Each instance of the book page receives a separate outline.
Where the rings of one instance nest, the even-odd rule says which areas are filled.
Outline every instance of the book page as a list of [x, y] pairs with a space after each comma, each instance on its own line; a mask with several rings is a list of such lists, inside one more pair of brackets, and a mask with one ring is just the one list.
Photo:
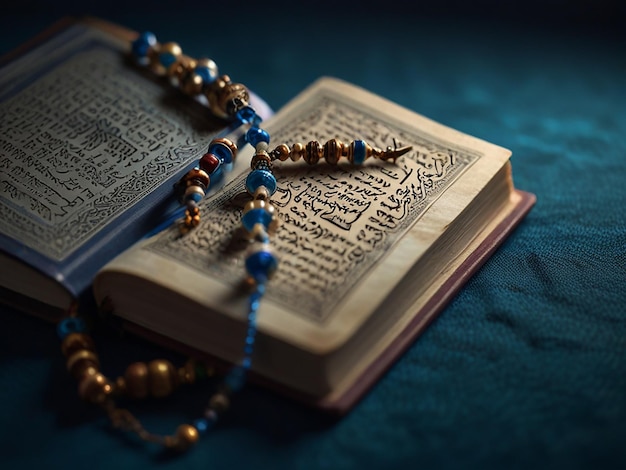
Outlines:
[[[437, 124], [365, 91], [333, 79], [322, 79], [277, 114], [266, 126], [272, 137], [270, 148], [283, 142], [289, 145], [316, 139], [321, 143], [336, 137], [346, 143], [358, 138], [366, 140], [370, 145], [383, 148], [397, 144], [414, 148], [395, 163], [369, 160], [362, 166], [294, 163], [290, 161], [274, 163], [274, 171], [278, 180], [278, 189], [272, 198], [281, 224], [271, 241], [280, 260], [278, 272], [270, 282], [259, 314], [259, 328], [273, 335], [314, 347], [343, 340], [371, 314], [420, 257], [471, 200], [503, 166], [510, 155], [508, 151]], [[175, 228], [143, 244], [140, 251], [120, 259], [113, 269], [130, 270], [216, 310], [241, 318], [245, 313], [245, 294], [239, 294], [240, 302], [232, 302], [245, 275], [244, 252], [247, 242], [238, 230], [243, 204], [251, 198], [242, 191], [253, 151], [248, 146], [239, 157], [244, 172], [233, 179], [221, 193], [200, 203], [203, 220], [195, 230], [182, 237]]]
[[65, 259], [86, 243], [105, 226], [203, 153], [212, 137], [224, 127], [224, 123], [209, 119], [206, 109], [169, 87], [133, 65], [128, 56], [129, 43], [78, 23], [22, 58], [2, 68], [0, 82], [0, 234], [14, 239], [54, 261]]

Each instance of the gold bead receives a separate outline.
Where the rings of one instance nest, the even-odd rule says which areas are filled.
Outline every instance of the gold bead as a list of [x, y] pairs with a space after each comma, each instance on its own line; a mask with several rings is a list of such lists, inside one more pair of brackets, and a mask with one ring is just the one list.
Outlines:
[[79, 396], [86, 401], [97, 404], [105, 401], [106, 397], [112, 393], [113, 389], [111, 385], [103, 374], [99, 373], [88, 375], [83, 377], [79, 384]]
[[182, 77], [179, 83], [180, 90], [184, 93], [188, 95], [193, 96], [199, 95], [202, 91], [204, 82], [201, 76], [195, 73], [188, 73]]
[[199, 184], [205, 187], [205, 190], [209, 186], [210, 182], [210, 177], [205, 171], [201, 169], [196, 168], [191, 170], [183, 177], [183, 181], [185, 186], [189, 186]]
[[178, 369], [178, 379], [179, 383], [186, 384], [191, 384], [195, 383], [196, 379], [196, 375], [195, 366], [193, 361], [188, 361], [184, 366]]
[[159, 52], [161, 54], [171, 54], [176, 57], [178, 57], [182, 54], [182, 50], [180, 46], [176, 43], [174, 42], [169, 42], [161, 45]]
[[177, 372], [172, 363], [166, 360], [153, 360], [148, 365], [148, 387], [151, 395], [155, 397], [164, 397], [169, 395], [178, 385], [177, 376]]
[[211, 398], [209, 403], [209, 407], [218, 413], [224, 412], [228, 410], [230, 403], [228, 396], [223, 393], [215, 393]]
[[337, 164], [343, 152], [343, 144], [340, 140], [336, 139], [332, 139], [325, 143], [323, 151], [324, 158], [328, 164], [333, 165]]
[[70, 355], [67, 360], [67, 369], [74, 378], [79, 379], [83, 376], [91, 373], [94, 369], [98, 371], [99, 365], [99, 361], [98, 356], [91, 351], [87, 350], [79, 350]]
[[218, 75], [218, 69], [217, 65], [212, 59], [206, 58], [201, 58], [197, 60], [197, 66], [200, 67], [205, 67], [209, 69], [212, 73], [213, 77]]
[[243, 215], [250, 211], [254, 209], [265, 209], [269, 214], [273, 216], [276, 210], [275, 208], [269, 201], [261, 199], [254, 199], [246, 203], [243, 210]]
[[290, 157], [293, 162], [294, 160], [294, 162], [298, 160], [304, 155], [305, 149], [304, 145], [301, 143], [297, 143], [292, 146], [290, 153]]
[[250, 239], [262, 240], [266, 238], [267, 237], [267, 233], [265, 228], [263, 224], [259, 223], [255, 223], [249, 235]]
[[68, 357], [77, 351], [82, 350], [95, 351], [95, 347], [94, 343], [92, 339], [89, 335], [82, 333], [78, 333], [74, 332], [76, 333], [71, 333], [65, 337], [62, 343], [62, 351], [64, 356]]
[[256, 168], [257, 164], [261, 162], [266, 162], [266, 163], [271, 170], [272, 166], [272, 161], [270, 157], [267, 153], [268, 152], [262, 151], [264, 152], [259, 152], [254, 155], [251, 160], [251, 164], [250, 166], [253, 171]]
[[323, 150], [321, 144], [316, 141], [311, 141], [307, 143], [304, 155], [304, 159], [308, 164], [313, 165], [317, 164], [320, 158], [323, 154]]
[[164, 44], [158, 45], [150, 50], [148, 55], [150, 62], [150, 67], [156, 75], [164, 75], [167, 73], [167, 69], [162, 65], [161, 60], [161, 54], [169, 54], [173, 55], [176, 59], [182, 55], [182, 50], [178, 44], [173, 42], [169, 42]]
[[125, 378], [121, 376], [116, 378], [114, 390], [116, 395], [122, 395], [126, 394], [127, 391]]
[[186, 76], [191, 75], [196, 65], [196, 60], [188, 56], [181, 54], [171, 66], [167, 69], [167, 74], [172, 82], [176, 86], [180, 86]]
[[253, 195], [253, 199], [258, 200], [268, 200], [270, 196], [268, 191], [266, 187], [261, 185], [255, 191]]
[[215, 116], [225, 119], [234, 116], [239, 109], [249, 104], [249, 94], [247, 89], [244, 85], [236, 83], [232, 83], [226, 74], [210, 84], [205, 93], [209, 103], [209, 107]]
[[161, 46], [160, 42], [149, 48], [147, 56], [149, 63], [149, 67], [156, 75], [161, 75], [165, 73], [165, 69], [160, 63], [159, 57], [159, 53]]
[[148, 394], [148, 368], [146, 364], [142, 362], [136, 362], [129, 365], [126, 370], [124, 375], [124, 379], [126, 386], [126, 393], [129, 397], [137, 399], [145, 398]]
[[272, 152], [275, 158], [279, 159], [280, 161], [284, 161], [288, 159], [289, 157], [290, 151], [289, 147], [285, 144], [281, 144], [275, 148]]
[[166, 443], [167, 446], [177, 451], [182, 452], [187, 450], [196, 444], [199, 438], [199, 434], [196, 428], [192, 426], [187, 424], [183, 424], [178, 427], [175, 435], [173, 439], [168, 439]]

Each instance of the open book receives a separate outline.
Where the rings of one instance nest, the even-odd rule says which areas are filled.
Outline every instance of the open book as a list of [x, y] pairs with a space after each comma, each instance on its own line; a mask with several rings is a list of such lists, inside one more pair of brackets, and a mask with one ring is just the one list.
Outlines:
[[[412, 150], [394, 162], [368, 161], [362, 166], [275, 162], [278, 189], [272, 198], [281, 223], [272, 241], [281, 264], [260, 305], [253, 372], [260, 381], [316, 405], [341, 411], [348, 409], [417, 336], [530, 209], [535, 201], [532, 195], [514, 189], [507, 150], [436, 123], [355, 86], [330, 78], [321, 78], [263, 124], [273, 138], [271, 144], [317, 141], [363, 139], [374, 147], [412, 146]], [[106, 264], [95, 276], [93, 290], [97, 302], [111, 307], [135, 331], [189, 352], [237, 363], [241, 356], [245, 334], [248, 295], [242, 285], [245, 274], [243, 264], [245, 244], [238, 232], [242, 208], [248, 198], [243, 187], [254, 149], [245, 145], [220, 188], [200, 202], [203, 217], [199, 226], [183, 236], [176, 225], [133, 245]], [[193, 134], [177, 143], [188, 158], [178, 168], [197, 157], [196, 146], [204, 148], [209, 136]], [[163, 178], [139, 195], [171, 190], [171, 178]], [[56, 245], [49, 240], [34, 247], [48, 255]], [[26, 245], [26, 236], [14, 231], [4, 235]], [[124, 213], [131, 219], [122, 227], [130, 231], [134, 215], [130, 209]], [[21, 286], [22, 295], [35, 295], [30, 287]], [[13, 267], [26, 266], [23, 260], [13, 259]]]
[[[258, 317], [259, 334], [252, 368], [261, 376], [333, 407], [349, 403], [375, 374], [373, 369], [430, 321], [443, 303], [532, 204], [532, 197], [513, 190], [508, 151], [444, 127], [353, 86], [331, 78], [320, 79], [264, 124], [275, 144], [338, 138], [345, 142], [358, 137], [382, 149], [397, 144], [413, 146], [413, 150], [395, 162], [370, 162], [360, 166], [275, 162], [274, 169], [280, 186], [273, 198], [281, 223], [274, 241], [281, 265], [263, 300]], [[203, 222], [192, 232], [182, 236], [175, 227], [137, 245], [110, 263], [97, 275], [94, 286], [98, 301], [110, 301], [115, 313], [140, 327], [196, 350], [234, 362], [240, 357], [245, 330], [247, 294], [240, 284], [244, 276], [243, 245], [238, 238], [239, 215], [246, 200], [244, 181], [253, 151], [250, 145], [241, 152], [230, 182], [217, 194], [201, 203]]]

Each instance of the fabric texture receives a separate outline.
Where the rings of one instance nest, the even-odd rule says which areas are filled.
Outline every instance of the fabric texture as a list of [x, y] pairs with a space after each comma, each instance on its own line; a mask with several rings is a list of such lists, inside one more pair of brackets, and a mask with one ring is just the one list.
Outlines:
[[[300, 469], [401, 468], [626, 468], [626, 188], [626, 69], [624, 36], [605, 23], [551, 23], [549, 15], [546, 21], [516, 21], [478, 14], [468, 18], [411, 12], [362, 6], [357, 20], [347, 8], [327, 15], [330, 2], [322, 2], [323, 9], [244, 11], [232, 22], [228, 15], [187, 9], [185, 3], [168, 11], [108, 9], [87, 11], [140, 31], [150, 29], [161, 39], [177, 41], [190, 55], [214, 57], [223, 72], [247, 84], [276, 110], [320, 75], [333, 75], [359, 85], [444, 124], [511, 149], [515, 186], [537, 195], [537, 203], [526, 219], [437, 319], [349, 415], [337, 420], [252, 385], [234, 399], [233, 407], [213, 433], [203, 439], [190, 454], [174, 457], [111, 430], [101, 413], [78, 400], [74, 382], [66, 374], [53, 326], [3, 307], [0, 334], [0, 460], [5, 468], [137, 468], [152, 464], [164, 468], [296, 468]], [[210, 384], [185, 391], [164, 401], [138, 404], [135, 409], [148, 428], [167, 433], [198, 415], [211, 391]], [[121, 371], [129, 360], [145, 360], [170, 354], [140, 340], [103, 338], [98, 343], [104, 369]], [[45, 11], [37, 17], [15, 13], [2, 17], [2, 50], [7, 52], [62, 15], [76, 10], [70, 1], [66, 10]]]

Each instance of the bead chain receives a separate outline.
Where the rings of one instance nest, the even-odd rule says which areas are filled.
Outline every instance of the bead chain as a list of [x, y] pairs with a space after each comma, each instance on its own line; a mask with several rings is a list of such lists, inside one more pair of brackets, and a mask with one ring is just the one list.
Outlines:
[[[170, 395], [180, 384], [189, 384], [214, 373], [201, 364], [190, 361], [178, 370], [169, 361], [160, 359], [149, 363], [137, 362], [128, 366], [124, 374], [112, 381], [101, 373], [94, 343], [83, 319], [78, 316], [77, 304], [72, 304], [66, 317], [58, 323], [57, 330], [70, 374], [77, 379], [79, 396], [86, 401], [99, 405], [104, 409], [115, 428], [136, 433], [143, 440], [160, 444], [169, 449], [184, 451], [193, 446], [201, 435], [207, 433], [216, 423], [220, 415], [229, 408], [231, 394], [241, 389], [251, 364], [256, 334], [256, 318], [261, 298], [265, 291], [265, 284], [277, 266], [277, 260], [269, 249], [269, 235], [261, 222], [252, 226], [251, 234], [256, 241], [245, 260], [246, 268], [255, 287], [249, 298], [246, 335], [242, 361], [227, 373], [217, 392], [212, 395], [202, 415], [190, 424], [180, 424], [174, 435], [162, 436], [147, 432], [131, 412], [116, 405], [115, 398], [122, 396], [138, 399], [150, 396], [157, 398]], [[190, 95], [204, 94], [213, 113], [220, 118], [231, 119], [237, 118], [240, 122], [257, 125], [262, 120], [248, 104], [248, 93], [243, 85], [233, 84], [227, 76], [217, 77], [217, 66], [209, 59], [194, 60], [184, 55], [176, 43], [159, 44], [152, 33], [143, 33], [131, 46], [136, 59], [160, 75], [167, 73], [173, 83]], [[205, 194], [210, 182], [210, 175], [215, 175], [221, 166], [232, 162], [237, 152], [236, 146], [227, 139], [213, 139], [206, 154], [200, 159], [199, 165], [184, 176], [179, 185], [183, 190], [182, 199], [187, 207], [183, 227], [190, 228], [199, 224], [199, 210], [197, 204]], [[256, 207], [270, 209], [268, 190], [256, 183], [251, 203]], [[276, 190], [276, 182], [269, 170], [261, 165], [258, 170], [265, 172], [260, 180]], [[259, 149], [267, 147], [270, 135], [254, 126], [259, 136]], [[251, 217], [244, 214], [243, 220], [249, 221]]]
[[[181, 384], [192, 384], [198, 379], [212, 375], [213, 371], [191, 360], [177, 370], [170, 361], [159, 359], [148, 363], [136, 362], [128, 366], [124, 374], [112, 381], [101, 373], [94, 343], [83, 320], [77, 315], [77, 303], [71, 306], [66, 317], [58, 323], [57, 330], [70, 374], [77, 379], [79, 396], [86, 401], [102, 406], [115, 428], [136, 433], [141, 439], [178, 451], [184, 451], [190, 448], [215, 425], [220, 415], [229, 408], [231, 395], [242, 388], [251, 365], [256, 335], [256, 317], [268, 281], [277, 269], [278, 260], [270, 246], [270, 238], [278, 224], [276, 210], [270, 199], [278, 186], [272, 170], [272, 161], [302, 160], [312, 165], [323, 159], [333, 166], [344, 156], [352, 164], [361, 164], [369, 157], [394, 160], [409, 151], [410, 147], [382, 150], [372, 147], [362, 140], [356, 140], [346, 145], [334, 138], [323, 145], [314, 140], [306, 144], [296, 143], [290, 149], [285, 143], [268, 152], [270, 137], [268, 132], [260, 128], [261, 119], [249, 103], [249, 93], [243, 85], [232, 83], [227, 75], [218, 77], [218, 68], [211, 59], [194, 59], [184, 55], [176, 43], [159, 44], [152, 33], [142, 33], [132, 44], [132, 51], [138, 63], [149, 66], [157, 75], [167, 75], [172, 83], [190, 96], [204, 96], [214, 116], [250, 125], [244, 139], [256, 149], [244, 187], [253, 198], [244, 206], [241, 222], [250, 242], [245, 258], [245, 265], [252, 291], [249, 298], [246, 338], [241, 363], [232, 367], [215, 393], [211, 396], [203, 414], [192, 423], [179, 425], [174, 435], [162, 436], [149, 433], [128, 410], [116, 406], [115, 398], [123, 396], [138, 399], [150, 396], [157, 398], [168, 396]], [[178, 184], [186, 211], [181, 229], [184, 233], [200, 223], [198, 202], [204, 197], [211, 181], [222, 165], [231, 163], [237, 155], [237, 146], [227, 139], [218, 137], [209, 144], [208, 151], [198, 162], [198, 167], [189, 171]]]

